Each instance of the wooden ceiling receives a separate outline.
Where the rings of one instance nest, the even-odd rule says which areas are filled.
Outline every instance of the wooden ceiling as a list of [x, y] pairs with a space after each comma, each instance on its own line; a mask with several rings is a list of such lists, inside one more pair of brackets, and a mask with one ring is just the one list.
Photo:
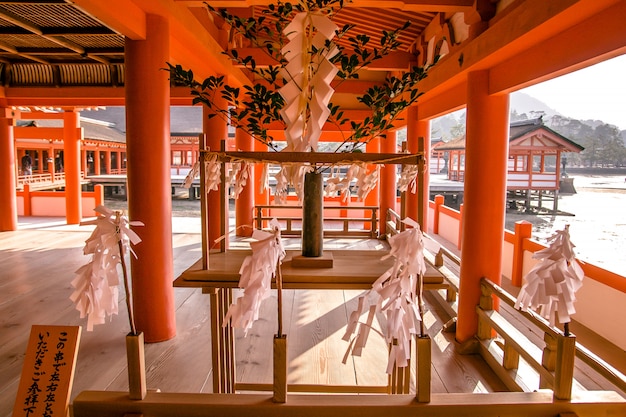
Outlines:
[[[407, 20], [413, 22], [402, 38], [402, 59], [371, 69], [374, 75], [401, 69], [408, 61], [422, 63], [433, 47], [433, 40], [446, 42], [447, 52], [422, 83], [421, 111], [429, 116], [456, 109], [465, 104], [466, 80], [468, 71], [489, 70], [491, 93], [508, 92], [570, 72], [626, 52], [626, 29], [622, 17], [626, 12], [626, 0], [346, 0], [346, 6], [334, 19], [337, 24], [356, 24], [355, 33], [367, 33], [374, 37], [383, 30], [393, 30]], [[170, 62], [192, 69], [200, 79], [215, 74], [228, 74], [230, 84], [240, 85], [251, 82], [248, 75], [220, 52], [227, 48], [227, 30], [208, 14], [204, 0], [0, 0], [0, 106], [41, 105], [96, 106], [125, 104], [124, 84], [124, 47], [127, 40], [140, 41], [147, 37], [148, 15], [158, 15], [168, 17], [170, 32]], [[215, 8], [227, 8], [233, 13], [249, 16], [273, 1], [263, 0], [207, 0]], [[188, 93], [172, 89], [172, 104], [188, 105], [190, 101]]]
[[[68, 0], [0, 0], [0, 80], [4, 86], [119, 86], [124, 84], [124, 50], [125, 34], [107, 25], [89, 12], [92, 8], [94, 1]], [[408, 20], [412, 23], [400, 39], [403, 50], [410, 51], [419, 37], [440, 13], [451, 13], [469, 10], [474, 0], [446, 0], [364, 1], [354, 0], [333, 19], [338, 25], [353, 24], [357, 26], [357, 31], [378, 39], [383, 30], [393, 30]], [[172, 13], [191, 13], [208, 34], [215, 38], [215, 29], [212, 18], [207, 12], [203, 1], [185, 1], [171, 0], [169, 6]], [[226, 7], [234, 13], [259, 13], [269, 1], [232, 0], [228, 1], [209, 1], [215, 8]], [[125, 12], [114, 7], [125, 2], [113, 0], [110, 4], [112, 14]], [[136, 4], [150, 12], [150, 1], [138, 0]], [[88, 7], [80, 7], [86, 3]]]

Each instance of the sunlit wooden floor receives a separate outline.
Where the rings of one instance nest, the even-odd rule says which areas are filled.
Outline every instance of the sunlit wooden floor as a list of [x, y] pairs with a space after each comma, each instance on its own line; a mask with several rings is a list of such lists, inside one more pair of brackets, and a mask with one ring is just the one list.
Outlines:
[[[74, 271], [89, 260], [82, 253], [84, 242], [91, 232], [91, 226], [66, 226], [61, 219], [20, 219], [20, 231], [0, 233], [0, 318], [2, 329], [0, 337], [0, 417], [11, 415], [30, 327], [34, 324], [85, 325], [69, 298]], [[285, 292], [285, 326], [289, 347], [289, 382], [303, 384], [362, 385], [383, 385], [387, 384], [386, 367], [386, 348], [381, 337], [373, 333], [362, 357], [350, 357], [342, 364], [347, 343], [341, 340], [349, 314], [355, 307], [359, 291], [289, 291]], [[197, 289], [175, 288], [177, 336], [170, 341], [146, 345], [146, 360], [148, 387], [170, 392], [212, 392], [209, 320], [209, 297]], [[125, 335], [129, 331], [125, 314], [125, 303], [120, 299], [120, 313], [107, 324], [96, 326], [93, 332], [82, 331], [73, 390], [73, 396], [84, 390], [127, 390]], [[464, 392], [505, 390], [504, 386], [477, 356], [457, 356], [452, 335], [441, 333], [440, 312], [433, 303], [426, 317], [428, 332], [433, 338], [433, 392]], [[236, 344], [237, 382], [271, 383], [271, 341], [276, 328], [274, 309], [277, 301], [273, 298], [265, 301], [263, 319], [259, 320], [245, 339], [238, 331]], [[200, 235], [196, 226], [178, 220], [173, 237], [175, 275], [179, 274], [200, 257]], [[327, 247], [349, 247], [374, 249], [385, 242], [335, 239], [326, 243]]]
[[[0, 375], [0, 417], [11, 416], [31, 324], [85, 325], [69, 298], [74, 271], [89, 260], [82, 253], [84, 242], [91, 232], [93, 226], [66, 226], [62, 219], [29, 219], [20, 219], [20, 231], [0, 233]], [[350, 385], [385, 385], [387, 353], [382, 337], [373, 333], [362, 357], [350, 357], [342, 364], [347, 345], [342, 339], [348, 315], [355, 307], [360, 291], [333, 291], [289, 290], [285, 292], [285, 331], [288, 335], [289, 369], [289, 383], [301, 384]], [[212, 392], [212, 384], [209, 319], [209, 297], [199, 289], [175, 288], [177, 336], [169, 341], [146, 345], [147, 387], [167, 392]], [[106, 324], [97, 326], [93, 332], [82, 331], [72, 398], [84, 390], [128, 390], [125, 339], [128, 329], [124, 301], [120, 299], [120, 314]], [[432, 393], [506, 391], [505, 386], [477, 355], [458, 355], [453, 334], [443, 333], [442, 326], [449, 318], [432, 296], [427, 294], [426, 328], [433, 341]], [[236, 382], [271, 383], [271, 342], [276, 329], [275, 314], [276, 299], [272, 298], [265, 301], [263, 315], [245, 339], [240, 332], [236, 333]], [[198, 223], [175, 218], [173, 240], [175, 277], [195, 262], [202, 254]], [[329, 248], [340, 247], [362, 249], [376, 249], [385, 243], [373, 240], [336, 239], [325, 244]], [[233, 242], [232, 247], [248, 245], [243, 242]], [[288, 241], [287, 245], [298, 245], [293, 241]]]

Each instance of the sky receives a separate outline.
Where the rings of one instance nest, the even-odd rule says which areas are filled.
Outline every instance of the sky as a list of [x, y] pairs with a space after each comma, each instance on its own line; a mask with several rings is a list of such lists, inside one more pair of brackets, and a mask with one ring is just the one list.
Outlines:
[[626, 130], [626, 54], [595, 65], [519, 91], [521, 91], [541, 101], [564, 116], [582, 120], [590, 119], [601, 120], [607, 123], [616, 125], [620, 130]]

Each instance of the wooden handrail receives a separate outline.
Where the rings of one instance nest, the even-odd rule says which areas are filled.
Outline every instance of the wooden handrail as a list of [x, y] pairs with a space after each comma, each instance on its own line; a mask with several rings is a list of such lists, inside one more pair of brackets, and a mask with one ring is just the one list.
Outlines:
[[[543, 350], [543, 355], [541, 363], [542, 370], [533, 365], [532, 359], [529, 363], [542, 376], [542, 383], [549, 383], [553, 381], [555, 396], [561, 399], [569, 399], [571, 395], [571, 389], [573, 382], [573, 369], [562, 370], [563, 364], [571, 364], [572, 368], [574, 356], [586, 364], [620, 390], [626, 393], [626, 376], [578, 343], [574, 336], [566, 336], [561, 329], [550, 325], [548, 321], [533, 311], [520, 311], [516, 309], [515, 312], [525, 318], [533, 325], [543, 332], [546, 346]], [[484, 297], [496, 296], [503, 302], [514, 309], [515, 299], [498, 285], [483, 277], [481, 281]], [[496, 321], [483, 312], [490, 310], [484, 304], [490, 304], [488, 300], [482, 299], [479, 308], [479, 321], [488, 322], [489, 328], [481, 328], [479, 338], [489, 338], [492, 325], [497, 325]], [[500, 333], [505, 340], [505, 349], [511, 345], [524, 345], [518, 340], [512, 340], [518, 336]], [[554, 373], [554, 377], [546, 378], [546, 370]], [[528, 356], [528, 352], [516, 352], [519, 354]], [[510, 362], [507, 366], [502, 365], [506, 368], [511, 366]]]
[[[329, 229], [324, 230], [324, 236], [363, 237], [378, 238], [378, 206], [324, 206], [322, 210], [369, 210], [371, 214], [369, 217], [340, 217], [324, 218], [324, 222], [342, 222], [343, 226], [341, 230]], [[286, 223], [286, 228], [280, 232], [286, 236], [293, 235], [291, 236], [300, 235], [301, 231], [292, 229], [292, 225], [294, 221], [301, 220], [301, 217], [285, 216], [271, 216], [263, 215], [263, 210], [279, 210], [302, 209], [301, 205], [255, 205], [254, 210], [254, 222], [257, 229], [262, 229], [264, 222], [271, 220], [275, 218]], [[370, 224], [370, 230], [350, 230], [349, 226], [350, 222], [362, 222]]]

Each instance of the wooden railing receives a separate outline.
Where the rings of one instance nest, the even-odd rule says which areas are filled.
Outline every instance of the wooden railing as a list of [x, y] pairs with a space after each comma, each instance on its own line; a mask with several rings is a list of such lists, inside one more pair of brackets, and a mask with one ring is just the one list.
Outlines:
[[[329, 211], [369, 211], [370, 216], [357, 217], [347, 216], [324, 216], [324, 237], [359, 237], [378, 238], [378, 206], [324, 206], [323, 209], [325, 213]], [[287, 215], [276, 215], [276, 212], [283, 211], [287, 213], [295, 209], [300, 211], [302, 207], [297, 205], [257, 205], [255, 208], [255, 214], [254, 219], [257, 229], [262, 229], [266, 222], [275, 218], [286, 226], [280, 233], [284, 236], [301, 236], [302, 230], [295, 227], [302, 222], [302, 216]], [[326, 228], [328, 223], [341, 223], [341, 229]], [[355, 222], [362, 226], [358, 228], [353, 227]]]
[[[497, 311], [493, 307], [494, 296], [511, 307], [515, 306], [515, 299], [490, 280], [483, 278], [481, 282], [481, 301], [476, 310], [478, 315], [478, 329], [477, 336], [480, 341], [479, 350], [485, 360], [510, 390], [531, 392], [539, 388], [549, 388], [553, 390], [555, 398], [563, 400], [571, 400], [574, 381], [574, 362], [576, 357], [586, 363], [620, 390], [626, 393], [626, 377], [583, 347], [577, 344], [575, 335], [566, 335], [559, 329], [551, 325], [544, 319], [532, 311], [515, 311], [516, 317], [523, 318], [534, 328], [542, 332], [545, 345], [543, 349], [535, 344]], [[533, 379], [532, 371], [539, 377], [538, 386], [529, 386], [529, 380]]]
[[[47, 173], [28, 175], [21, 175], [17, 177], [17, 184], [21, 187], [25, 184], [30, 184], [32, 190], [39, 188], [44, 187], [51, 184], [61, 184], [65, 183], [65, 172], [56, 172], [52, 173]], [[81, 170], [80, 176], [82, 181], [85, 179], [85, 174]]]

